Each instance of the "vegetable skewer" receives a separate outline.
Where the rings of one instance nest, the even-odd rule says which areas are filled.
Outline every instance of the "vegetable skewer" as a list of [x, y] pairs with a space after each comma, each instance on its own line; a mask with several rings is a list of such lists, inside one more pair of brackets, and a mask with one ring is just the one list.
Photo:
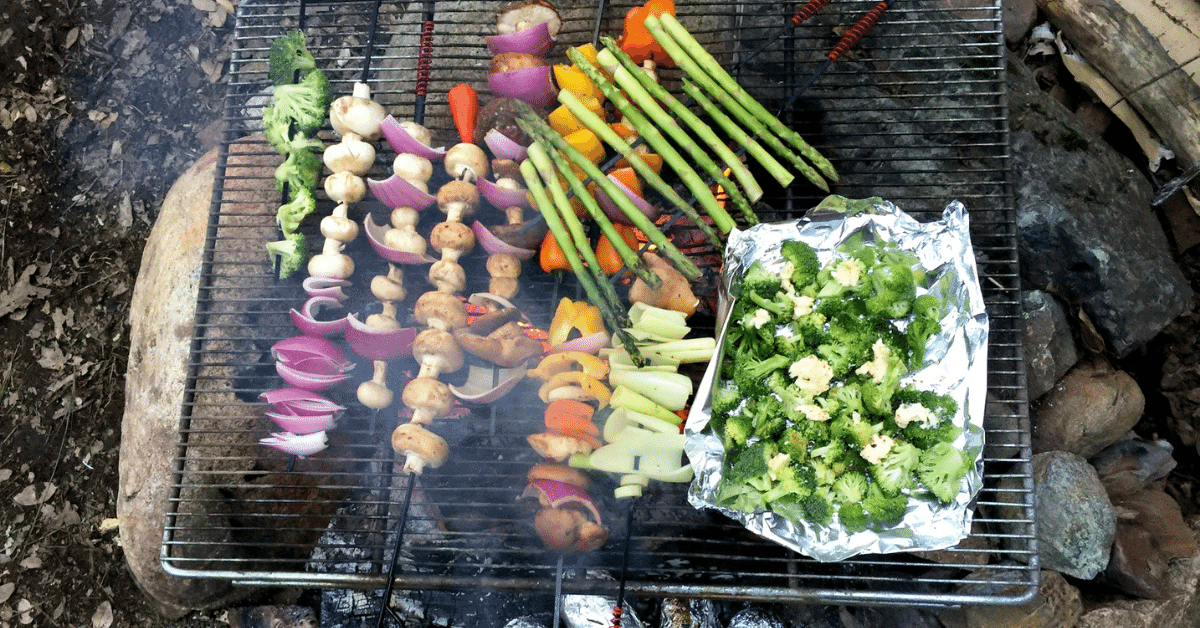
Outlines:
[[[647, 142], [676, 172], [722, 233], [727, 233], [737, 224], [718, 202], [708, 186], [675, 148], [666, 140], [659, 128], [667, 130], [693, 161], [713, 179], [726, 190], [732, 200], [749, 210], [749, 205], [734, 184], [726, 177], [707, 154], [648, 96], [640, 104], [642, 112], [630, 102], [613, 83], [606, 79], [601, 72], [577, 51], [568, 50], [568, 55], [602, 91]], [[653, 118], [655, 123], [650, 122], [646, 116]], [[640, 87], [634, 82], [631, 86], [635, 88]], [[626, 88], [631, 97], [636, 96]]]

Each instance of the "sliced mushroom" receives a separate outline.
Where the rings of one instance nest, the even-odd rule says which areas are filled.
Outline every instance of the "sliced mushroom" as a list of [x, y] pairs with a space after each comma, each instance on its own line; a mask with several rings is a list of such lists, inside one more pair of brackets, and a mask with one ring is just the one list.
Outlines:
[[456, 334], [456, 338], [463, 350], [503, 368], [510, 368], [520, 365], [541, 354], [543, 350], [541, 342], [526, 335], [517, 323], [511, 321], [485, 336], [480, 336], [467, 330], [460, 330]]
[[403, 470], [420, 475], [425, 467], [437, 468], [444, 464], [448, 456], [449, 450], [447, 442], [439, 436], [414, 423], [406, 423], [399, 426], [392, 432], [391, 443], [394, 451], [407, 455]]
[[428, 328], [419, 333], [414, 340], [412, 346], [413, 357], [421, 367], [417, 377], [426, 377], [435, 378], [444, 373], [451, 373], [459, 370], [464, 365], [464, 356], [451, 333], [435, 328]]
[[412, 423], [429, 424], [436, 418], [447, 415], [453, 407], [453, 397], [446, 384], [436, 379], [428, 377], [417, 377], [410, 381], [403, 390], [401, 399], [405, 406], [413, 411]]

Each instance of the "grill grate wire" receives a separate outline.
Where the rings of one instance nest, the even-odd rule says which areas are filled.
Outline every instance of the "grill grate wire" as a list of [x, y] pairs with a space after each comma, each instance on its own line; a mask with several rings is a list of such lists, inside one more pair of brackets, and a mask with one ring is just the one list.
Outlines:
[[[457, 83], [470, 83], [486, 102], [487, 51], [480, 42], [492, 27], [492, 13], [474, 2], [246, 1], [239, 5], [225, 107], [228, 130], [222, 142], [201, 282], [161, 560], [168, 573], [251, 584], [382, 589], [394, 543], [401, 542], [396, 588], [530, 590], [639, 595], [859, 604], [1015, 604], [1034, 595], [1037, 569], [1015, 218], [1007, 177], [1008, 143], [999, 3], [948, 8], [935, 0], [908, 0], [891, 7], [873, 31], [826, 72], [784, 116], [840, 170], [838, 193], [852, 197], [883, 196], [921, 219], [934, 218], [951, 198], [967, 204], [991, 324], [984, 487], [971, 542], [942, 553], [939, 564], [911, 554], [860, 557], [822, 565], [758, 538], [725, 519], [687, 506], [683, 486], [657, 484], [633, 505], [605, 498], [604, 479], [594, 491], [612, 529], [611, 541], [597, 553], [563, 557], [542, 551], [532, 530], [532, 513], [515, 502], [534, 457], [523, 436], [541, 429], [536, 390], [525, 382], [503, 402], [433, 426], [451, 445], [451, 462], [408, 487], [387, 441], [397, 415], [351, 410], [332, 434], [333, 448], [307, 460], [293, 460], [257, 444], [271, 429], [254, 400], [261, 391], [282, 386], [266, 353], [273, 341], [297, 334], [286, 312], [304, 301], [298, 281], [277, 281], [260, 247], [277, 236], [272, 218], [279, 194], [258, 180], [271, 178], [272, 147], [240, 140], [259, 126], [269, 41], [287, 28], [304, 27], [312, 51], [340, 94], [365, 77], [376, 99], [399, 117], [422, 117], [439, 144], [457, 141], [444, 94]], [[821, 64], [843, 27], [862, 15], [861, 3], [837, 0], [736, 69], [740, 81], [764, 102], [781, 104]], [[800, 5], [763, 2], [713, 2], [679, 3], [680, 19], [729, 66], [762, 46]], [[591, 41], [596, 33], [617, 33], [630, 2], [563, 1], [556, 3], [565, 17], [559, 47]], [[517, 303], [543, 326], [560, 296], [581, 297], [573, 281], [540, 276], [528, 264]], [[797, 185], [767, 191], [774, 211], [759, 214], [765, 222], [796, 216], [820, 199], [816, 190]], [[359, 239], [347, 249], [359, 264], [353, 291], [387, 266]], [[424, 93], [417, 89], [422, 38], [433, 46]], [[423, 272], [405, 272], [411, 298], [423, 291]], [[383, 143], [373, 177], [386, 178], [391, 156]], [[386, 208], [365, 201], [354, 209], [386, 222]], [[351, 296], [351, 312], [370, 307], [371, 296]], [[353, 407], [353, 391], [333, 390], [330, 396]], [[477, 253], [468, 267], [468, 277], [485, 276]], [[597, 578], [591, 567], [620, 573], [620, 581]], [[668, 70], [659, 75], [670, 88], [679, 77]], [[356, 371], [355, 383], [369, 377], [369, 363]], [[415, 365], [400, 361], [391, 371], [414, 371]], [[395, 529], [402, 512], [407, 513], [402, 538]], [[319, 192], [321, 214], [333, 206]]]

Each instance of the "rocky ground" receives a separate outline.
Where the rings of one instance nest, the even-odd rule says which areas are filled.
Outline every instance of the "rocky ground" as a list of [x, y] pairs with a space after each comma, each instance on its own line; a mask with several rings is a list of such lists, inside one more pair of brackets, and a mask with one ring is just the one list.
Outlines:
[[[0, 552], [0, 625], [164, 626], [126, 572], [114, 528], [120, 425], [128, 344], [128, 305], [146, 237], [165, 192], [177, 175], [217, 140], [222, 69], [229, 52], [232, 25], [227, 0], [151, 0], [134, 6], [117, 0], [18, 0], [0, 5], [0, 302]], [[1137, 375], [1151, 405], [1145, 435], [1161, 435], [1173, 402], [1157, 393], [1164, 355], [1190, 364], [1200, 349], [1195, 342], [1195, 302], [1189, 315], [1124, 366]], [[1194, 450], [1185, 447], [1171, 488], [1189, 515], [1196, 514]], [[195, 627], [227, 625], [221, 613], [195, 614], [169, 625]], [[1194, 286], [1200, 284], [1200, 255], [1179, 255]], [[1177, 390], [1196, 390], [1197, 381], [1174, 381]]]

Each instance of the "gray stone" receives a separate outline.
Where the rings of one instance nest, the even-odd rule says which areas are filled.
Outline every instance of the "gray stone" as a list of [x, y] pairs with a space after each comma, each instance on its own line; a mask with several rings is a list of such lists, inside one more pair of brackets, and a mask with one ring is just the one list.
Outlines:
[[1023, 344], [1025, 353], [1028, 399], [1035, 399], [1050, 391], [1054, 385], [1079, 359], [1078, 353], [1066, 312], [1060, 303], [1048, 294], [1039, 290], [1027, 290], [1022, 293], [1023, 308], [1025, 321]]
[[1081, 579], [1091, 579], [1104, 570], [1109, 561], [1111, 548], [1115, 535], [1115, 512], [1095, 470], [1082, 457], [1066, 452], [1057, 451], [1038, 454], [1033, 457], [1035, 491], [1037, 503], [1036, 520], [1041, 566]]
[[1024, 40], [1034, 25], [1037, 17], [1038, 9], [1035, 0], [1003, 0], [1002, 4], [1003, 16], [1003, 30], [1006, 43], [1010, 48], [1014, 48]]
[[1067, 451], [1089, 458], [1110, 445], [1123, 439], [1128, 431], [1139, 421], [1145, 408], [1145, 398], [1137, 383], [1129, 374], [1115, 369], [1102, 359], [1078, 363], [1032, 410], [1033, 446], [1034, 452]]
[[1080, 304], [1114, 351], [1122, 357], [1146, 343], [1185, 309], [1192, 291], [1172, 256], [1165, 236], [1149, 205], [1152, 187], [1131, 162], [1088, 131], [1065, 109], [1038, 88], [1031, 72], [1018, 61], [1009, 60], [1009, 90], [1013, 184], [1018, 220], [1023, 277], [1036, 288], [1051, 285], [1067, 298]]

